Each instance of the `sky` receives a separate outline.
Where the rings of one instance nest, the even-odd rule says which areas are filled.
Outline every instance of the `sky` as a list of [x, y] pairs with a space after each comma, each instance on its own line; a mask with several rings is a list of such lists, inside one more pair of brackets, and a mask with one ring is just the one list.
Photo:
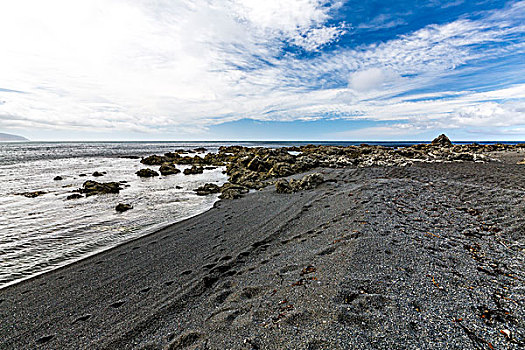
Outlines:
[[18, 0], [3, 3], [0, 13], [0, 132], [22, 135], [34, 140], [429, 140], [444, 132], [454, 140], [525, 140], [525, 1], [454, 0], [448, 1], [362, 0]]

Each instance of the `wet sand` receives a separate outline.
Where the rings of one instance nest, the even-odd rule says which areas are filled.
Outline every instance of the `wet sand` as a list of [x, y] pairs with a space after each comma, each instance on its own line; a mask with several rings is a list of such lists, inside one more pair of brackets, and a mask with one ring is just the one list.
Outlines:
[[404, 349], [518, 349], [525, 345], [525, 165], [516, 165], [524, 153], [492, 154], [503, 162], [477, 163], [472, 162], [417, 164], [406, 167], [387, 167], [319, 169], [328, 181], [316, 189], [290, 194], [278, 194], [272, 186], [239, 199], [219, 201], [210, 211], [74, 264], [0, 290], [0, 348], [5, 349]]

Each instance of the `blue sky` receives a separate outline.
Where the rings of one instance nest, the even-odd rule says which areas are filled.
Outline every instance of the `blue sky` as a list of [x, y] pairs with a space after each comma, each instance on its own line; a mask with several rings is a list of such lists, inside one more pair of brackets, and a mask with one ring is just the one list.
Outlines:
[[265, 0], [94, 0], [90, 1], [64, 0], [20, 0], [3, 6], [0, 16], [0, 132], [20, 134], [34, 140], [428, 140], [443, 132], [458, 140], [525, 140], [525, 1], [447, 1]]

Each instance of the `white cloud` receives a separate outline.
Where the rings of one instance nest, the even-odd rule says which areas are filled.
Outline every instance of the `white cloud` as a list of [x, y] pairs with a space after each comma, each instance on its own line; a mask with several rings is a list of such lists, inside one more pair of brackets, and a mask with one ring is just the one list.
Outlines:
[[400, 79], [400, 77], [394, 73], [394, 72], [379, 68], [370, 68], [363, 70], [357, 71], [351, 74], [349, 82], [351, 88], [357, 91], [367, 91], [375, 89], [379, 89], [383, 87], [387, 84], [395, 81]]
[[[250, 0], [181, 0], [177, 1], [115, 0], [82, 1], [76, 0], [19, 0], [3, 6], [0, 16], [0, 41], [2, 45], [0, 62], [0, 127], [94, 130], [131, 130], [139, 132], [170, 131], [201, 132], [211, 125], [247, 117], [262, 120], [313, 120], [328, 114], [335, 117], [409, 121], [414, 125], [448, 123], [457, 126], [487, 127], [505, 118], [517, 126], [525, 113], [519, 103], [502, 103], [503, 98], [524, 98], [521, 84], [511, 91], [500, 89], [484, 94], [467, 91], [450, 91], [431, 97], [426, 94], [415, 95], [410, 91], [430, 87], [439, 79], [451, 75], [458, 67], [477, 60], [525, 52], [522, 39], [525, 27], [519, 24], [525, 0], [475, 21], [465, 19], [442, 25], [433, 25], [384, 43], [318, 54], [312, 59], [300, 59], [281, 50], [286, 43], [312, 52], [333, 42], [345, 34], [345, 24], [326, 25], [342, 2], [317, 0], [262, 1]], [[25, 93], [12, 93], [1, 89], [17, 90]], [[506, 118], [507, 111], [515, 117]]]

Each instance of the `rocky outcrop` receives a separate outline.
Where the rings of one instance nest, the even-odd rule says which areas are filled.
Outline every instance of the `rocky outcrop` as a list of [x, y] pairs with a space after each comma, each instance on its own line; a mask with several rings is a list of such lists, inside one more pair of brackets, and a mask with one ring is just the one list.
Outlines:
[[204, 168], [202, 166], [198, 166], [194, 165], [190, 168], [187, 168], [183, 170], [184, 175], [188, 175], [201, 174], [204, 172]]
[[182, 171], [178, 169], [171, 163], [163, 163], [159, 169], [159, 172], [164, 176], [175, 174], [177, 174], [181, 172]]
[[445, 134], [441, 134], [431, 142], [432, 147], [433, 146], [446, 147], [451, 147], [453, 146], [451, 141], [450, 140]]
[[100, 172], [96, 171], [91, 175], [94, 177], [100, 177], [104, 176], [105, 172]]
[[75, 191], [86, 195], [86, 197], [94, 195], [109, 194], [115, 194], [119, 193], [121, 189], [119, 182], [113, 182], [101, 183], [94, 181], [89, 180], [89, 181], [84, 182], [83, 187]]
[[63, 180], [63, 177], [61, 176], [55, 176], [53, 180], [55, 181], [59, 181]]
[[133, 206], [129, 204], [127, 204], [119, 203], [115, 208], [116, 211], [120, 213], [133, 209]]
[[220, 188], [218, 185], [210, 183], [206, 183], [206, 184], [194, 190], [198, 196], [203, 196], [218, 193], [220, 192]]
[[136, 175], [140, 177], [144, 177], [146, 178], [159, 176], [159, 173], [153, 170], [148, 168], [144, 168], [136, 172]]
[[[271, 183], [276, 183], [280, 191], [289, 191], [285, 182], [275, 182], [276, 179], [310, 171], [318, 167], [336, 168], [353, 166], [355, 167], [394, 166], [398, 167], [409, 166], [417, 162], [433, 163], [438, 162], [486, 162], [491, 160], [487, 154], [491, 152], [525, 148], [525, 145], [505, 145], [501, 144], [483, 145], [476, 144], [464, 145], [454, 145], [446, 135], [442, 134], [430, 143], [414, 145], [407, 147], [395, 148], [363, 144], [354, 146], [309, 145], [276, 149], [257, 147], [229, 146], [220, 147], [218, 153], [209, 153], [192, 157], [188, 156], [182, 156], [184, 150], [177, 150], [173, 153], [167, 153], [163, 156], [154, 155], [143, 159], [143, 164], [172, 164], [191, 165], [191, 168], [185, 169], [184, 174], [201, 174], [203, 170], [218, 166], [226, 166], [226, 172], [230, 185], [238, 185], [245, 189], [260, 189]], [[315, 183], [313, 178], [307, 183], [300, 183], [295, 180], [287, 182], [292, 191], [308, 188]], [[226, 189], [221, 188], [221, 197], [241, 197], [244, 190], [230, 188]]]

